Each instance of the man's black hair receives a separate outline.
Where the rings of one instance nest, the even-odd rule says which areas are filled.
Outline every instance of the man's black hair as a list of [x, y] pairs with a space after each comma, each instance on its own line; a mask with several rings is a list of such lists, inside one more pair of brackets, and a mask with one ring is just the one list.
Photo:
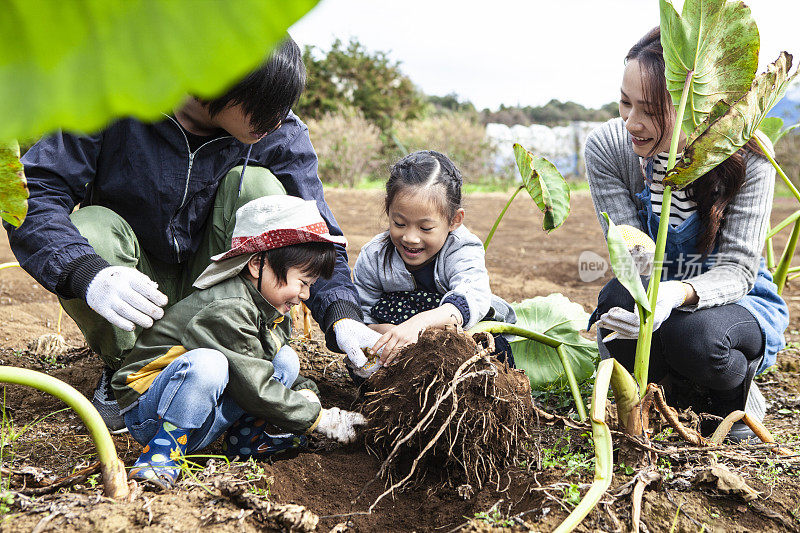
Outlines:
[[306, 73], [300, 49], [293, 39], [287, 35], [285, 39], [274, 50], [262, 65], [234, 86], [224, 95], [205, 103], [212, 118], [228, 106], [241, 105], [245, 113], [251, 117], [251, 125], [254, 133], [266, 133], [276, 128], [287, 115], [291, 108], [298, 100], [305, 87]]
[[278, 280], [282, 283], [286, 284], [288, 270], [294, 267], [299, 268], [307, 275], [311, 277], [319, 277], [329, 280], [333, 273], [336, 260], [336, 251], [333, 243], [315, 242], [306, 242], [269, 250], [262, 255]]

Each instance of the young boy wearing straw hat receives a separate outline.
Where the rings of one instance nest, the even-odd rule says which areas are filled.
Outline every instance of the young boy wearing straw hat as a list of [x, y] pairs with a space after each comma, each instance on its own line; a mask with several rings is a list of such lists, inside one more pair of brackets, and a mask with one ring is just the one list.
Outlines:
[[[299, 356], [286, 344], [290, 337], [289, 309], [309, 297], [310, 286], [320, 277], [330, 279], [336, 259], [334, 244], [346, 244], [345, 237], [332, 235], [314, 202], [282, 194], [252, 200], [237, 211], [231, 249], [212, 258], [212, 264], [195, 280], [196, 291], [167, 310], [163, 318], [141, 334], [111, 383], [132, 437], [145, 446], [130, 475], [166, 487], [177, 480], [182, 455], [205, 447], [230, 428], [224, 442], [227, 455], [262, 459], [280, 451], [304, 444], [306, 435], [315, 430], [344, 443], [355, 438], [355, 426], [366, 423], [361, 414], [321, 407], [315, 383], [299, 375]], [[265, 432], [267, 424], [285, 433], [276, 435]]]

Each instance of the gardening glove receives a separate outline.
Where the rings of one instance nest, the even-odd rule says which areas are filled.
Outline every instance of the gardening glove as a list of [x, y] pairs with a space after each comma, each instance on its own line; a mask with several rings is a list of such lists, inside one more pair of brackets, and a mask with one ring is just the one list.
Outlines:
[[321, 433], [327, 437], [342, 443], [348, 443], [353, 441], [356, 436], [356, 426], [364, 425], [368, 422], [362, 414], [355, 412], [342, 410], [337, 407], [329, 409], [322, 409], [320, 419], [315, 431]]
[[153, 325], [153, 321], [162, 318], [164, 313], [162, 307], [167, 304], [169, 298], [157, 289], [157, 284], [144, 274], [130, 267], [118, 266], [110, 266], [101, 270], [89, 284], [86, 294], [86, 301], [89, 306], [114, 326], [127, 331], [133, 331], [135, 324], [147, 329]]
[[[668, 318], [672, 310], [682, 305], [687, 297], [687, 290], [682, 282], [674, 280], [661, 283], [659, 287], [658, 295], [654, 313], [654, 332]], [[619, 332], [616, 337], [628, 339], [637, 339], [639, 332], [639, 317], [637, 312], [631, 312], [619, 307], [613, 307], [607, 313], [603, 314], [597, 322], [597, 326]], [[610, 336], [604, 340], [612, 340]]]
[[381, 337], [381, 334], [371, 329], [364, 324], [353, 319], [342, 319], [334, 323], [333, 328], [338, 346], [347, 354], [348, 360], [346, 364], [351, 367], [356, 375], [365, 379], [372, 375], [381, 366], [376, 355], [368, 358], [363, 351], [364, 348], [372, 348]]
[[[355, 426], [366, 424], [366, 419], [360, 413], [342, 410], [337, 407], [329, 409], [322, 408], [320, 414], [319, 422], [314, 430], [321, 433], [327, 437], [343, 443], [348, 443], [355, 439]], [[319, 398], [314, 392], [308, 389], [302, 389], [297, 392], [304, 396], [310, 401], [321, 405]]]

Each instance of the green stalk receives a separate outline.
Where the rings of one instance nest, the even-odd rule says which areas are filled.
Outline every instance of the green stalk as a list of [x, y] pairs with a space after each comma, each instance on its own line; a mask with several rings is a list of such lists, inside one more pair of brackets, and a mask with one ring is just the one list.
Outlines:
[[[671, 205], [671, 186], [667, 185], [664, 189], [658, 230], [652, 271], [647, 293], [653, 312], [647, 313], [644, 321], [640, 321], [640, 328], [636, 351], [634, 375], [639, 387], [640, 398], [645, 394], [649, 372], [649, 360], [658, 290], [662, 273], [664, 253], [669, 224], [669, 216]], [[667, 168], [670, 169], [674, 168], [683, 120], [690, 86], [694, 71], [687, 71], [685, 83], [678, 108], [670, 146]]]
[[488, 321], [480, 322], [467, 331], [470, 334], [485, 332], [495, 334], [512, 334], [539, 342], [555, 349], [560, 359], [565, 372], [571, 393], [575, 402], [580, 421], [585, 421], [587, 417], [586, 411], [571, 364], [564, 351], [563, 344], [560, 340], [529, 330], [510, 324], [500, 322]]
[[100, 415], [85, 396], [69, 385], [53, 377], [43, 373], [31, 370], [8, 366], [0, 366], [0, 382], [12, 383], [32, 387], [57, 397], [66, 403], [81, 419], [89, 431], [91, 437], [95, 444], [103, 475], [105, 496], [117, 499], [127, 497], [129, 491], [124, 466], [118, 458], [115, 447], [107, 428]]
[[794, 225], [793, 229], [777, 267], [773, 279], [774, 282], [777, 286], [778, 294], [781, 295], [786, 283], [788, 273], [800, 234], [800, 220], [797, 220]]
[[[771, 270], [775, 268], [774, 252], [772, 238], [770, 234], [772, 230], [768, 227], [768, 235], [765, 240], [766, 240], [766, 265], [769, 270]], [[796, 214], [800, 214], [799, 210]]]
[[609, 487], [613, 478], [613, 445], [610, 429], [605, 421], [605, 414], [609, 384], [616, 365], [614, 359], [609, 359], [599, 363], [592, 396], [591, 411], [591, 421], [596, 460], [594, 479], [590, 489], [564, 521], [555, 529], [555, 533], [564, 533], [573, 531], [596, 505]]
[[[779, 232], [784, 228], [793, 222], [794, 222], [800, 218], [800, 209], [790, 215], [776, 226], [768, 231], [765, 239], [771, 239]], [[2, 266], [0, 264], [0, 269]]]
[[506, 212], [518, 193], [526, 188], [523, 182], [515, 191], [504, 207], [495, 221], [484, 243], [484, 250], [488, 249], [489, 244], [499, 224]]
[[798, 201], [800, 202], [800, 193], [779, 165], [770, 154], [770, 152], [762, 142], [757, 135], [753, 135], [752, 139], [754, 139], [766, 157], [775, 169], [777, 173], [782, 179], [787, 186]]

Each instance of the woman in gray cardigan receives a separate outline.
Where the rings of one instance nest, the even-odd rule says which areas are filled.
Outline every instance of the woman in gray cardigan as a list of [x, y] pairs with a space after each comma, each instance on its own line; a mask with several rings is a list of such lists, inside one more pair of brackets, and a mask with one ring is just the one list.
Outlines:
[[[778, 293], [761, 255], [771, 210], [775, 171], [755, 146], [750, 143], [685, 190], [673, 190], [663, 276], [656, 305], [649, 380], [665, 384], [669, 401], [722, 417], [745, 406], [756, 417], [763, 418], [763, 399], [751, 382], [755, 374], [774, 364], [777, 351], [785, 346], [783, 333], [788, 325], [788, 308]], [[659, 28], [654, 28], [627, 53], [619, 106], [621, 118], [609, 121], [589, 135], [586, 148], [587, 176], [597, 216], [605, 230], [603, 211], [617, 224], [627, 224], [640, 229], [655, 239], [660, 218], [667, 153], [675, 124], [675, 112], [664, 79], [664, 61]], [[615, 278], [602, 289], [590, 323], [598, 323], [598, 343], [602, 353], [615, 358], [632, 371], [639, 323], [632, 298]], [[738, 423], [730, 435], [732, 439], [750, 438], [749, 428]], [[601, 341], [613, 331], [619, 332], [614, 340]], [[682, 134], [681, 150], [686, 141]]]

